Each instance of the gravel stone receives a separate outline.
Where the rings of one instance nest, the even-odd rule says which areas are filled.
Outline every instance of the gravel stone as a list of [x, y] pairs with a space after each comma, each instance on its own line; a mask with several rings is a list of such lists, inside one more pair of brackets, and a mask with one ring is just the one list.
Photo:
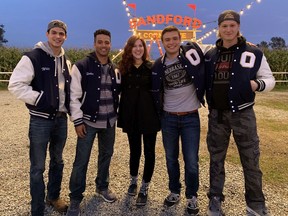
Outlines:
[[[189, 215], [186, 211], [186, 203], [183, 186], [180, 203], [170, 208], [165, 207], [163, 204], [165, 197], [169, 194], [168, 187], [168, 179], [167, 175], [164, 151], [161, 139], [161, 133], [158, 132], [156, 150], [156, 162], [155, 171], [150, 186], [147, 205], [139, 208], [135, 204], [137, 196], [131, 197], [127, 195], [127, 191], [129, 183], [129, 149], [126, 135], [119, 129], [116, 130], [116, 138], [115, 149], [111, 164], [110, 173], [110, 189], [116, 193], [118, 200], [113, 203], [106, 203], [99, 197], [95, 195], [95, 177], [97, 165], [97, 142], [95, 142], [91, 156], [87, 176], [87, 185], [83, 202], [81, 204], [81, 215], [92, 216], [96, 215], [99, 216], [121, 215], [134, 216], [168, 216]], [[0, 215], [3, 216], [19, 215], [23, 216], [30, 215], [29, 171], [29, 143], [27, 135], [28, 131], [29, 115], [24, 103], [14, 98], [9, 92], [4, 90], [0, 92], [0, 111], [2, 118], [0, 126], [0, 143], [1, 147], [0, 156]], [[226, 162], [226, 179], [224, 192], [227, 197], [223, 205], [224, 210], [227, 216], [245, 215], [245, 204], [244, 195], [243, 174], [241, 166], [239, 166]], [[200, 185], [198, 198], [198, 202], [200, 209], [200, 215], [206, 215], [208, 200], [206, 195], [209, 185], [209, 163], [207, 158], [203, 158], [203, 152], [207, 151], [205, 140], [207, 128], [207, 109], [203, 107], [200, 111], [202, 128], [200, 150]], [[287, 187], [280, 187], [269, 185], [263, 183], [268, 207], [272, 215], [279, 216], [284, 216], [288, 215], [288, 191]], [[73, 124], [69, 121], [69, 128], [68, 137], [64, 153], [64, 160], [65, 164], [61, 195], [69, 203], [69, 179], [75, 154], [76, 137]], [[45, 215], [54, 216], [60, 215], [47, 206]], [[180, 156], [181, 174], [182, 185], [184, 186], [183, 160]], [[139, 186], [143, 169], [143, 158], [142, 156], [139, 174]], [[45, 182], [47, 181], [48, 158], [46, 161]], [[278, 116], [283, 118], [283, 114]], [[257, 113], [257, 105], [255, 109]]]

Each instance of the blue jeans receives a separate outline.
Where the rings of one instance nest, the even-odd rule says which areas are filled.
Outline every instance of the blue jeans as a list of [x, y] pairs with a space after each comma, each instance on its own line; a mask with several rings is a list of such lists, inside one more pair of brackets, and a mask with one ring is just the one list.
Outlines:
[[108, 189], [109, 183], [109, 168], [111, 160], [113, 154], [115, 139], [115, 125], [110, 128], [101, 129], [92, 127], [85, 124], [87, 133], [83, 139], [78, 137], [77, 141], [76, 154], [70, 179], [69, 187], [70, 189], [70, 193], [69, 195], [71, 200], [82, 201], [84, 192], [86, 187], [86, 178], [87, 170], [92, 147], [97, 133], [98, 135], [98, 167], [97, 176], [95, 180], [96, 185], [97, 189], [102, 190]]
[[47, 148], [49, 143], [49, 147], [50, 161], [48, 174], [47, 197], [48, 199], [53, 200], [58, 198], [60, 194], [63, 171], [64, 165], [62, 156], [67, 136], [67, 117], [65, 116], [58, 117], [53, 120], [50, 120], [34, 116], [30, 116], [30, 121], [29, 129], [30, 149], [30, 193], [32, 198], [31, 205], [31, 213], [38, 216], [44, 215], [45, 203], [44, 201], [45, 197], [45, 186], [43, 176], [45, 169], [45, 164]]
[[180, 194], [181, 190], [180, 175], [179, 160], [178, 162], [179, 152], [179, 138], [181, 137], [183, 159], [185, 164], [184, 166], [185, 170], [185, 179], [186, 189], [185, 194], [186, 198], [190, 198], [193, 196], [197, 196], [197, 192], [199, 187], [199, 167], [198, 163], [199, 159], [198, 157], [200, 136], [200, 121], [198, 112], [192, 113], [184, 116], [180, 116], [174, 115], [164, 112], [162, 118], [161, 122], [162, 130], [162, 135], [166, 156], [166, 163], [168, 171], [169, 179], [169, 190], [173, 193]]

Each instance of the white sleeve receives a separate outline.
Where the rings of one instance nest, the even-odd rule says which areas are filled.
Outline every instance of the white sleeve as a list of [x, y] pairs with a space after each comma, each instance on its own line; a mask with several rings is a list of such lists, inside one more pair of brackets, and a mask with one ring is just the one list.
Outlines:
[[261, 64], [259, 69], [256, 75], [256, 77], [258, 84], [260, 84], [258, 92], [259, 91], [266, 92], [270, 91], [274, 88], [275, 84], [275, 79], [269, 65], [265, 56], [263, 55]]
[[71, 78], [70, 95], [71, 97], [70, 102], [70, 106], [71, 118], [70, 116], [71, 121], [73, 121], [77, 119], [83, 118], [83, 113], [81, 109], [81, 105], [80, 98], [81, 98], [83, 93], [81, 83], [82, 77], [80, 72], [76, 65], [73, 65], [72, 67], [71, 74]]
[[213, 48], [214, 45], [208, 44], [199, 44], [198, 42], [198, 45], [201, 49], [204, 55], [212, 48]]
[[8, 90], [19, 99], [23, 101], [28, 104], [35, 105], [36, 100], [41, 92], [34, 91], [30, 85], [35, 75], [34, 68], [32, 63], [28, 56], [22, 56], [21, 60], [18, 63], [14, 69], [9, 81]]

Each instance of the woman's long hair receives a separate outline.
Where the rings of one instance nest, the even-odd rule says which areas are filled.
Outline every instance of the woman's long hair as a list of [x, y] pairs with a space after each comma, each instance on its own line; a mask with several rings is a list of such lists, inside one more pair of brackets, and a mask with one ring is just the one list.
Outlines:
[[141, 38], [138, 36], [133, 35], [128, 39], [123, 52], [121, 61], [119, 62], [119, 66], [120, 72], [122, 75], [128, 72], [131, 68], [133, 66], [134, 60], [132, 53], [132, 49], [137, 40], [141, 40], [142, 44], [144, 48], [144, 52], [142, 58], [143, 62], [144, 62], [149, 59], [148, 53], [145, 41]]

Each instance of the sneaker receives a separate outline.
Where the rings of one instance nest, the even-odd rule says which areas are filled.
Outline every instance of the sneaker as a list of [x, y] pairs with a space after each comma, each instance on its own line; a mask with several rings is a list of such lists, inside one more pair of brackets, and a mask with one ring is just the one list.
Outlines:
[[71, 200], [69, 207], [67, 211], [67, 212], [66, 216], [80, 216], [80, 203], [79, 201]]
[[137, 184], [130, 184], [130, 185], [128, 189], [128, 195], [133, 196], [135, 196], [137, 193]]
[[209, 204], [207, 212], [207, 216], [225, 216], [225, 215], [221, 207], [221, 204], [222, 202], [220, 197], [213, 196], [215, 197], [210, 198]]
[[54, 208], [54, 210], [60, 213], [65, 213], [67, 210], [68, 206], [65, 201], [60, 198], [58, 198], [54, 200], [49, 200], [47, 197], [46, 202], [46, 203]]
[[96, 193], [101, 197], [105, 200], [104, 201], [111, 203], [112, 203], [117, 200], [117, 199], [114, 193], [110, 190], [109, 189], [103, 190], [96, 189]]
[[188, 214], [197, 216], [199, 212], [199, 206], [198, 208], [197, 198], [196, 196], [192, 196], [192, 198], [188, 199], [187, 200], [187, 210]]
[[175, 205], [173, 204], [177, 204], [179, 202], [180, 198], [180, 194], [172, 193], [171, 193], [165, 198], [164, 203], [165, 205], [169, 207]]
[[246, 208], [246, 212], [247, 216], [270, 216], [270, 215], [266, 207], [257, 209], [253, 209], [248, 206]]

